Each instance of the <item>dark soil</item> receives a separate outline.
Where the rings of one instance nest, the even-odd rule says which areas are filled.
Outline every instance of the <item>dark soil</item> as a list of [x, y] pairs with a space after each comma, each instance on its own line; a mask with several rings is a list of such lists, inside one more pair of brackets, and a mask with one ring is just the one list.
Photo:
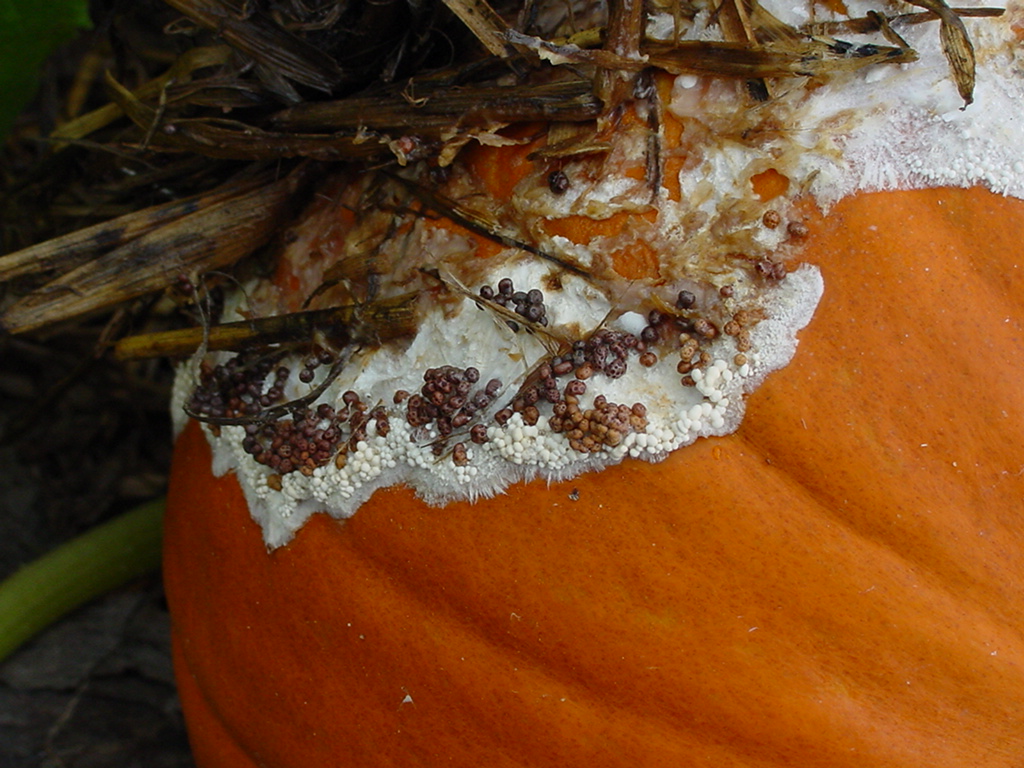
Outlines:
[[[55, 343], [0, 339], [0, 577], [110, 516], [163, 493], [170, 451], [166, 393], [162, 389], [166, 371], [146, 371], [146, 387], [128, 379], [140, 375], [103, 361], [92, 361], [90, 345], [68, 341]], [[151, 575], [74, 612], [0, 664], [0, 768], [88, 768], [95, 766], [182, 768], [192, 765], [171, 670], [168, 615], [158, 574]]]

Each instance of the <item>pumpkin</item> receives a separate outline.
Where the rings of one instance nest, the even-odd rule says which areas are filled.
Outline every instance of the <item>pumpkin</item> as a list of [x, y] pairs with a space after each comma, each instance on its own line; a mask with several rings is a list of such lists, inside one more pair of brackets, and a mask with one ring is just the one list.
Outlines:
[[487, 501], [432, 508], [401, 487], [379, 491], [348, 522], [315, 515], [288, 546], [268, 553], [234, 477], [213, 478], [205, 439], [193, 425], [177, 445], [168, 508], [165, 569], [180, 689], [199, 766], [417, 765], [1012, 766], [1024, 751], [1024, 477], [1021, 454], [1024, 393], [1016, 373], [1024, 350], [1019, 232], [1024, 231], [1024, 204], [977, 189], [863, 194], [841, 202], [826, 218], [811, 222], [805, 257], [821, 265], [828, 290], [794, 361], [751, 396], [746, 420], [735, 435], [699, 442], [656, 464], [633, 461], [557, 484], [534, 481]]
[[[652, 206], [526, 217], [519, 222], [537, 241], [606, 246], [587, 268], [616, 288], [606, 293], [660, 309], [630, 349], [658, 353], [685, 327], [678, 345], [723, 338], [720, 306], [807, 278], [793, 256], [820, 269], [826, 290], [791, 364], [771, 373], [749, 397], [740, 427], [692, 433], [658, 462], [640, 461], [645, 408], [625, 405], [628, 425], [598, 448], [616, 461], [527, 473], [524, 483], [459, 472], [476, 460], [431, 432], [446, 479], [481, 483], [481, 492], [423, 491], [424, 461], [385, 487], [368, 486], [333, 517], [319, 513], [291, 456], [269, 449], [210, 393], [184, 400], [207, 427], [190, 420], [178, 438], [168, 500], [163, 569], [173, 620], [175, 669], [197, 763], [204, 768], [355, 766], [846, 766], [1019, 766], [1024, 749], [1024, 434], [1024, 392], [1016, 375], [1024, 352], [1024, 276], [1019, 253], [1024, 203], [977, 187], [857, 193], [819, 211], [791, 172], [806, 154], [799, 148], [745, 165], [737, 183], [742, 199], [720, 204], [716, 221], [690, 216], [708, 251], [703, 305], [719, 325], [689, 312], [693, 297], [672, 307], [657, 293], [676, 278]], [[397, 257], [371, 269], [344, 248], [373, 240], [355, 213], [365, 209], [366, 177], [344, 172], [313, 205], [273, 276], [245, 293], [245, 301], [294, 311], [329, 282], [340, 295], [368, 296], [373, 274], [394, 274]], [[435, 323], [462, 347], [490, 348], [454, 323], [477, 305], [502, 332], [544, 334], [538, 314], [528, 321], [494, 307], [475, 269], [509, 247], [436, 196], [428, 199], [438, 216], [378, 228], [425, 251], [443, 247], [468, 254], [458, 275], [423, 269], [409, 273], [437, 303], [465, 300]], [[525, 127], [460, 156], [451, 179], [436, 181], [448, 201], [486, 196], [528, 207], [537, 195], [560, 195], [568, 182], [537, 161], [539, 128]], [[710, 191], [684, 185], [699, 143], [719, 141], [681, 116], [664, 113], [656, 128], [665, 144], [663, 206], [685, 203]], [[368, 472], [368, 420], [382, 440], [402, 424], [369, 401], [349, 444], [325, 465], [340, 478]], [[651, 127], [642, 110], [624, 111], [603, 127], [631, 148]], [[785, 234], [771, 241], [788, 260], [733, 252], [763, 241], [745, 238], [744, 220]], [[682, 352], [674, 386], [699, 389], [709, 361]], [[643, 184], [650, 174], [641, 153], [619, 154], [618, 181]], [[582, 160], [572, 181], [601, 186], [603, 161]], [[667, 77], [657, 83], [665, 103], [694, 103]], [[210, 366], [184, 377], [198, 394], [216, 375]], [[409, 444], [430, 426], [409, 405]], [[397, 362], [415, 368], [423, 352], [413, 343]], [[701, 107], [713, 113], [721, 95], [712, 84]], [[745, 376], [743, 351], [722, 366]], [[585, 271], [571, 258], [547, 269]], [[522, 402], [503, 419], [527, 419]], [[480, 439], [501, 440], [504, 421]], [[724, 264], [749, 276], [732, 283]], [[770, 324], [784, 302], [764, 312]]]

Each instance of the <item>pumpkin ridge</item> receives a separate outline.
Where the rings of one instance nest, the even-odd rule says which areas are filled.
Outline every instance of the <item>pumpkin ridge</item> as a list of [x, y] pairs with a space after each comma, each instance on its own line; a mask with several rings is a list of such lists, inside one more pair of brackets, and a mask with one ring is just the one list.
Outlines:
[[[906, 546], [887, 538], [883, 531], [870, 528], [846, 515], [840, 513], [841, 506], [833, 493], [829, 493], [820, 486], [806, 481], [807, 471], [802, 465], [788, 465], [776, 459], [769, 459], [771, 444], [760, 444], [757, 440], [744, 435], [744, 442], [765, 459], [766, 466], [760, 471], [773, 474], [785, 485], [788, 496], [801, 498], [825, 511], [834, 524], [842, 528], [849, 536], [874, 546], [876, 554], [888, 553], [901, 563], [937, 584], [947, 581], [958, 573], [950, 570], [948, 564], [955, 558], [938, 556], [926, 557], [924, 553], [917, 555], [916, 550], [906, 553]], [[999, 587], [990, 577], [978, 574], [970, 577], [969, 586], [973, 588], [987, 585], [989, 596]], [[943, 537], [937, 533], [931, 535], [919, 529], [918, 542], [941, 541]], [[952, 598], [969, 584], [960, 583], [954, 587], [943, 588]], [[984, 603], [989, 602], [976, 595], [968, 599], [975, 602]], [[1012, 626], [1011, 617], [1005, 617], [1004, 624], [1008, 627]]]
[[223, 768], [253, 768], [252, 755], [257, 753], [242, 745], [241, 735], [230, 728], [191, 672], [191, 666], [183, 649], [181, 639], [172, 632], [172, 653], [176, 684], [183, 707], [188, 710], [191, 724], [189, 737], [194, 759], [199, 765], [207, 764]]

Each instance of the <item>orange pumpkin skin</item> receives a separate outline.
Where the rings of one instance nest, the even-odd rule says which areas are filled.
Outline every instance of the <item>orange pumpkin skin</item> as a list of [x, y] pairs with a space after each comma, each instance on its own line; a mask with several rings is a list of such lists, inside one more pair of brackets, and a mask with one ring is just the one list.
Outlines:
[[1020, 766], [1024, 749], [1024, 396], [1019, 371], [1024, 355], [1024, 261], [1020, 249], [1024, 204], [975, 189], [871, 194], [844, 200], [826, 218], [812, 220], [804, 258], [822, 268], [826, 293], [793, 361], [750, 397], [747, 417], [737, 434], [683, 448], [658, 465], [632, 461], [560, 484], [530, 483], [489, 501], [431, 509], [402, 488], [379, 492], [346, 523], [317, 514], [286, 547], [268, 553], [233, 478], [213, 479], [205, 441], [193, 424], [176, 449], [167, 516], [165, 570], [180, 689], [198, 764], [204, 768], [351, 766], [744, 766]]

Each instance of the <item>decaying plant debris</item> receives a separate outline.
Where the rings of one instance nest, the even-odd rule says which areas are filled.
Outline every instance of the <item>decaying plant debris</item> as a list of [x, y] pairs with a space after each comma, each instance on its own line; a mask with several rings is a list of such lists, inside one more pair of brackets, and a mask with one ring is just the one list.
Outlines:
[[[103, 87], [110, 102], [57, 126], [37, 163], [7, 185], [5, 256], [0, 257], [0, 279], [5, 285], [0, 326], [7, 335], [34, 331], [84, 317], [100, 317], [181, 283], [200, 285], [267, 246], [327, 164], [342, 162], [384, 168], [426, 160], [441, 171], [469, 141], [501, 142], [508, 127], [540, 121], [577, 127], [547, 149], [552, 153], [601, 152], [600, 130], [635, 93], [648, 69], [746, 80], [753, 106], [789, 78], [823, 80], [859, 67], [913, 62], [916, 55], [898, 33], [908, 24], [936, 21], [950, 70], [965, 105], [971, 103], [974, 84], [974, 53], [961, 16], [995, 16], [1001, 9], [952, 9], [941, 0], [911, 0], [922, 12], [860, 18], [796, 28], [779, 21], [755, 0], [724, 0], [713, 10], [723, 41], [650, 40], [646, 35], [648, 13], [664, 10], [678, 22], [696, 15], [699, 5], [682, 0], [645, 5], [638, 0], [616, 0], [604, 11], [589, 8], [566, 14], [555, 23], [541, 18], [535, 2], [491, 6], [484, 0], [446, 0], [442, 3], [167, 0], [168, 6], [151, 14], [165, 34], [140, 29], [142, 13], [130, 20], [117, 19], [118, 8], [97, 6], [102, 21], [115, 35], [115, 46], [96, 43], [109, 65], [81, 73]], [[421, 188], [413, 191], [423, 212], [449, 216], [508, 245], [510, 238], [495, 218], [474, 214]], [[182, 355], [201, 342], [195, 333], [186, 337], [157, 336], [118, 344], [119, 355]], [[848, 34], [875, 34], [876, 42], [853, 45], [842, 38]], [[135, 323], [167, 325], [162, 309]], [[49, 229], [68, 233], [29, 246]], [[113, 345], [124, 330], [111, 328], [103, 342]], [[528, 251], [530, 243], [510, 240]]]

